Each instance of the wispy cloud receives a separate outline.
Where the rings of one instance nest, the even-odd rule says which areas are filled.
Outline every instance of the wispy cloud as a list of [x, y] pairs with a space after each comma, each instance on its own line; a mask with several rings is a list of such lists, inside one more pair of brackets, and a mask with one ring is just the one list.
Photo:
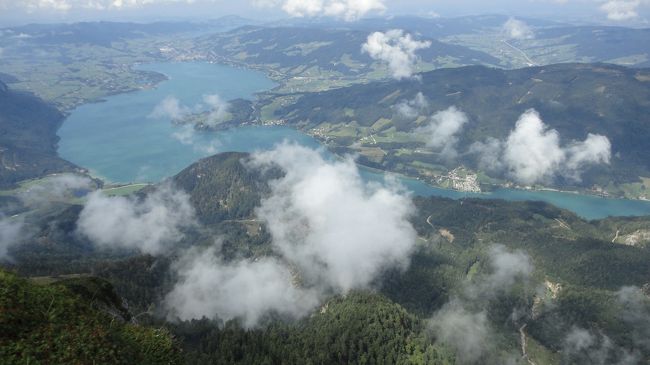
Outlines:
[[62, 12], [66, 12], [72, 10], [116, 10], [166, 4], [192, 4], [198, 2], [216, 3], [219, 0], [22, 0], [20, 1], [11, 1], [11, 3], [4, 4], [4, 1], [0, 1], [0, 8], [22, 7], [31, 10], [52, 10]]
[[84, 193], [78, 195], [83, 195], [88, 192], [97, 188], [97, 184], [89, 178], [85, 176], [73, 174], [59, 174], [54, 176], [50, 176], [43, 179], [37, 184], [34, 184], [18, 193], [17, 196], [25, 205], [32, 208], [41, 207], [55, 201], [65, 201], [74, 198], [75, 192]]
[[24, 222], [22, 218], [18, 217], [7, 217], [0, 214], [0, 261], [9, 259], [9, 249], [17, 244], [21, 241], [23, 232]]
[[533, 30], [524, 22], [520, 20], [511, 17], [503, 24], [502, 29], [503, 32], [508, 38], [518, 40], [533, 39], [535, 36]]
[[564, 363], [573, 363], [580, 364], [585, 363], [597, 365], [615, 364], [622, 365], [632, 365], [640, 363], [641, 359], [639, 354], [628, 350], [615, 344], [606, 334], [577, 327], [573, 327], [569, 333], [564, 338], [562, 354], [564, 358]]
[[376, 12], [380, 13], [386, 10], [386, 6], [384, 4], [384, 0], [254, 0], [252, 4], [262, 7], [272, 7], [281, 6], [282, 10], [292, 17], [316, 17], [325, 16], [341, 18], [347, 21], [352, 21], [357, 20], [369, 13]]
[[639, 16], [638, 9], [642, 3], [640, 0], [611, 0], [604, 3], [600, 6], [600, 10], [606, 13], [608, 19], [614, 21], [622, 21], [634, 19]]
[[208, 126], [213, 127], [215, 126], [224, 120], [228, 113], [230, 108], [230, 104], [226, 101], [221, 98], [218, 94], [211, 94], [203, 96], [203, 102], [208, 106], [209, 110], [209, 114], [207, 119], [204, 123]]
[[457, 135], [461, 132], [463, 127], [469, 120], [466, 114], [454, 106], [445, 110], [437, 112], [430, 118], [428, 123], [424, 126], [416, 129], [415, 133], [425, 135], [427, 139], [427, 146], [441, 153], [442, 157], [446, 159], [452, 159], [457, 156], [456, 145], [458, 141]]
[[179, 99], [173, 96], [168, 96], [155, 106], [155, 107], [149, 116], [150, 118], [161, 119], [169, 119], [173, 121], [180, 121], [182, 120], [192, 113], [192, 109], [182, 105], [181, 104]]
[[426, 112], [429, 106], [429, 102], [421, 91], [411, 100], [404, 100], [395, 106], [395, 109], [401, 117], [410, 119], [414, 119]]

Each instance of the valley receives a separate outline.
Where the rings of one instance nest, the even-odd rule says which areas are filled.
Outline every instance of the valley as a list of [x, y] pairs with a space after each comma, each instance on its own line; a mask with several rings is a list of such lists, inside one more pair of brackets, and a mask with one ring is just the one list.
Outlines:
[[0, 363], [213, 364], [621, 364], [650, 364], [650, 112], [650, 77], [646, 29], [567, 23], [496, 15], [448, 17], [395, 16], [330, 18], [339, 8], [330, 6], [328, 16], [312, 18], [306, 14], [277, 22], [230, 17], [199, 21], [47, 23], [0, 28]]

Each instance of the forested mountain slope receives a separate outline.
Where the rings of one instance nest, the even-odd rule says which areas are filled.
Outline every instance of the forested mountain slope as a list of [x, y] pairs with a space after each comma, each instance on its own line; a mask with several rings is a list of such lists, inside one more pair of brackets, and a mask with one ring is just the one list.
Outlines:
[[64, 117], [57, 109], [31, 94], [14, 91], [5, 84], [0, 81], [0, 187], [9, 187], [19, 181], [55, 172], [72, 171], [76, 169], [74, 165], [58, 157], [56, 151], [58, 139], [56, 133], [63, 121]]
[[[547, 127], [557, 131], [563, 144], [585, 139], [589, 133], [605, 135], [611, 143], [612, 158], [609, 166], [602, 165], [587, 172], [580, 183], [585, 186], [596, 184], [607, 186], [610, 182], [619, 183], [638, 182], [639, 176], [650, 176], [650, 146], [647, 142], [650, 138], [650, 73], [644, 69], [630, 69], [618, 66], [599, 64], [559, 64], [514, 70], [505, 70], [476, 66], [452, 69], [444, 69], [423, 73], [421, 80], [392, 81], [378, 82], [316, 93], [293, 95], [282, 100], [285, 106], [269, 106], [267, 112], [291, 125], [325, 139], [334, 147], [344, 147], [361, 154], [363, 162], [379, 168], [425, 177], [434, 171], [436, 165], [445, 165], [452, 168], [462, 164], [478, 169], [477, 156], [468, 152], [472, 144], [493, 138], [503, 141], [514, 128], [519, 117], [530, 108], [536, 110]], [[427, 124], [429, 116], [454, 105], [468, 116], [468, 121], [457, 134], [457, 160], [450, 160], [426, 149], [426, 137], [417, 129]], [[407, 105], [412, 115], [405, 116], [400, 110]], [[570, 185], [577, 182], [555, 181], [559, 185]], [[416, 100], [422, 100], [421, 106], [414, 107]], [[417, 99], [419, 92], [423, 98]]]
[[[541, 202], [510, 202], [470, 199], [414, 198], [416, 210], [410, 220], [417, 233], [417, 244], [406, 269], [385, 270], [371, 288], [328, 298], [307, 317], [295, 321], [270, 313], [256, 328], [248, 328], [237, 320], [225, 321], [218, 318], [166, 322], [163, 300], [178, 279], [173, 259], [189, 249], [213, 245], [218, 236], [225, 266], [242, 259], [263, 260], [276, 255], [268, 230], [254, 210], [271, 191], [267, 181], [283, 176], [280, 170], [255, 171], [246, 154], [226, 153], [200, 160], [172, 178], [173, 185], [188, 194], [202, 227], [190, 232], [170, 255], [140, 255], [131, 251], [91, 248], [76, 232], [80, 206], [71, 206], [58, 216], [56, 227], [45, 223], [33, 241], [14, 248], [15, 266], [24, 275], [48, 275], [90, 272], [111, 282], [134, 310], [145, 311], [141, 319], [166, 326], [183, 342], [187, 363], [266, 363], [270, 364], [339, 363], [392, 363], [441, 364], [467, 361], [438, 327], [449, 325], [444, 319], [473, 312], [483, 324], [489, 344], [484, 363], [501, 364], [507, 356], [521, 358], [521, 339], [531, 361], [558, 364], [566, 359], [585, 364], [584, 354], [567, 351], [566, 338], [578, 330], [612, 344], [605, 352], [611, 361], [617, 361], [627, 354], [646, 363], [650, 353], [643, 343], [644, 320], [630, 321], [650, 309], [648, 300], [650, 248], [650, 220], [646, 218], [619, 218], [588, 222], [569, 212]], [[524, 265], [525, 276], [512, 281], [506, 289], [496, 284], [504, 274]], [[138, 199], [156, 192], [147, 188]], [[509, 258], [497, 266], [495, 257]]]
[[0, 356], [3, 364], [24, 364], [28, 363], [71, 364], [105, 363], [118, 364], [181, 364], [182, 354], [176, 342], [166, 330], [140, 326], [131, 322], [131, 316], [109, 283], [101, 279], [86, 277], [65, 279], [48, 284], [49, 278], [40, 278], [39, 282], [20, 278], [9, 272], [0, 269]]

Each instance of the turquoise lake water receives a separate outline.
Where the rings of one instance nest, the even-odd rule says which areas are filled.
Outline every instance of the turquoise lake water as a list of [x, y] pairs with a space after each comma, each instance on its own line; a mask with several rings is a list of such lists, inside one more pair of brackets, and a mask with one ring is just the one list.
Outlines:
[[[285, 127], [243, 127], [221, 132], [202, 132], [193, 134], [191, 145], [174, 136], [184, 131], [183, 127], [175, 126], [170, 119], [150, 117], [154, 109], [165, 98], [172, 96], [178, 99], [181, 105], [192, 107], [200, 103], [204, 95], [217, 94], [224, 100], [239, 98], [253, 98], [255, 93], [273, 88], [275, 84], [262, 73], [228, 66], [204, 63], [164, 63], [142, 66], [141, 69], [159, 72], [168, 76], [169, 80], [160, 84], [157, 88], [108, 97], [105, 102], [84, 105], [74, 110], [67, 119], [58, 133], [61, 138], [59, 152], [62, 157], [90, 170], [92, 174], [111, 182], [156, 182], [173, 175], [197, 160], [219, 152], [232, 151], [249, 152], [271, 148], [276, 144], [286, 140], [313, 147], [318, 147], [320, 142], [293, 129]], [[414, 179], [401, 179], [402, 183], [417, 195], [455, 198], [472, 197], [512, 200], [541, 200], [572, 211], [588, 219], [595, 219], [611, 216], [627, 216], [650, 215], [650, 202], [636, 201], [621, 199], [606, 199], [593, 196], [545, 191], [532, 191], [501, 189], [491, 193], [477, 194], [465, 193], [432, 187]], [[370, 180], [380, 180], [384, 175], [362, 169], [363, 176]]]

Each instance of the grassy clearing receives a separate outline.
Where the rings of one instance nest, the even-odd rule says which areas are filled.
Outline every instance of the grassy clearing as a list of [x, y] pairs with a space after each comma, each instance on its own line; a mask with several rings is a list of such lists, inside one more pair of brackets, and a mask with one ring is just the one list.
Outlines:
[[132, 194], [137, 192], [150, 185], [151, 184], [141, 183], [139, 184], [134, 184], [122, 186], [114, 187], [107, 188], [102, 190], [104, 194], [111, 196], [123, 196]]

